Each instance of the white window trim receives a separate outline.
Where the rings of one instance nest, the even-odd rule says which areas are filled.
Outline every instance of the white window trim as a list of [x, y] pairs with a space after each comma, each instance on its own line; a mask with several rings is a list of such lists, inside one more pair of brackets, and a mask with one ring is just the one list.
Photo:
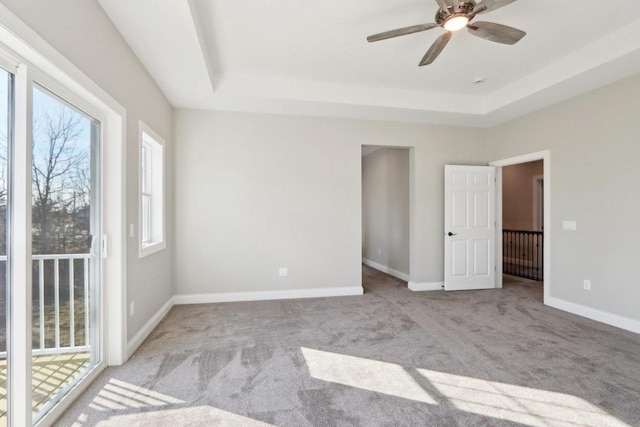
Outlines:
[[[139, 136], [138, 153], [139, 157], [145, 143], [144, 138], [145, 134], [152, 139], [162, 147], [161, 172], [160, 182], [162, 187], [159, 191], [161, 195], [161, 210], [162, 214], [161, 235], [161, 239], [148, 243], [142, 241], [143, 219], [143, 215], [142, 202], [143, 198], [142, 183], [142, 170], [140, 161], [138, 161], [138, 232], [139, 258], [143, 258], [151, 255], [166, 249], [166, 167], [165, 140], [161, 137], [143, 121], [139, 121]], [[154, 194], [158, 189], [153, 189]], [[152, 165], [152, 174], [154, 169]], [[152, 185], [154, 180], [152, 176]]]

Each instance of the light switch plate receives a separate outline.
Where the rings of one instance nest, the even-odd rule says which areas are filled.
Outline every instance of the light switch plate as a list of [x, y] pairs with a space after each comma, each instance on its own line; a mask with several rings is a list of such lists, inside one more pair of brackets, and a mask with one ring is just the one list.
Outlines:
[[562, 229], [568, 231], [576, 231], [577, 229], [577, 225], [576, 221], [568, 220], [564, 220], [562, 223]]

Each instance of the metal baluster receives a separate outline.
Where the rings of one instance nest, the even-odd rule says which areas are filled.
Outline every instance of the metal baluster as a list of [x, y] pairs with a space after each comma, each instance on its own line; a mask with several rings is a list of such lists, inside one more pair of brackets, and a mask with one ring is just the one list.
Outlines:
[[540, 235], [536, 233], [536, 249], [535, 247], [536, 253], [536, 279], [540, 281], [540, 267], [539, 269], [540, 263], [540, 254], [539, 250], [540, 244]]
[[527, 258], [529, 261], [527, 262], [527, 266], [529, 275], [529, 279], [534, 278], [533, 273], [533, 234], [529, 234], [529, 247], [526, 249], [530, 252], [527, 253]]
[[531, 248], [532, 246], [532, 239], [533, 235], [529, 234], [527, 236], [528, 243], [527, 250], [528, 250], [527, 255], [527, 266], [528, 270], [527, 272], [530, 279], [532, 276], [532, 269], [533, 265], [532, 252]]
[[[510, 233], [506, 231], [507, 246], [505, 254], [507, 255], [506, 257], [508, 261], [510, 258], [510, 249], [511, 245], [510, 238]], [[508, 274], [510, 271], [510, 264], [509, 266], [507, 262], [507, 266], [506, 268]]]
[[522, 277], [523, 271], [523, 267], [522, 263], [523, 259], [522, 260], [523, 241], [523, 237], [522, 233], [517, 233], [518, 235], [518, 242], [519, 240], [518, 249], [518, 266], [519, 276]]
[[543, 231], [540, 237], [541, 239], [541, 243], [542, 251], [541, 249], [542, 259], [540, 265], [541, 265], [541, 269], [540, 269], [542, 277], [541, 280], [544, 280], [544, 237], [544, 231]]
[[513, 256], [514, 236], [513, 232], [509, 232], [509, 274], [513, 274], [513, 266], [514, 268], [513, 261]]

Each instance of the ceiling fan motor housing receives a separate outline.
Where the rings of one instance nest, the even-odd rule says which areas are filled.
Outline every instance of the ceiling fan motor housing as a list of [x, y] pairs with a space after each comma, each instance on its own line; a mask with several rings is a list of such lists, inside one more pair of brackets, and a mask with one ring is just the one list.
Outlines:
[[435, 16], [435, 20], [438, 25], [443, 26], [445, 22], [449, 19], [454, 16], [467, 16], [471, 14], [476, 6], [476, 2], [474, 0], [460, 1], [458, 7], [453, 7], [449, 10], [438, 9], [438, 10]]

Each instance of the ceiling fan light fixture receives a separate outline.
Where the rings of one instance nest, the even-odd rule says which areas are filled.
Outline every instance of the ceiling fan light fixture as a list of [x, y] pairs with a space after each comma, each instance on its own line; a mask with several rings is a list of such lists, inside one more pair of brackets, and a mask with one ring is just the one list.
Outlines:
[[444, 28], [448, 31], [454, 32], [466, 27], [469, 21], [468, 15], [453, 15], [444, 22]]

